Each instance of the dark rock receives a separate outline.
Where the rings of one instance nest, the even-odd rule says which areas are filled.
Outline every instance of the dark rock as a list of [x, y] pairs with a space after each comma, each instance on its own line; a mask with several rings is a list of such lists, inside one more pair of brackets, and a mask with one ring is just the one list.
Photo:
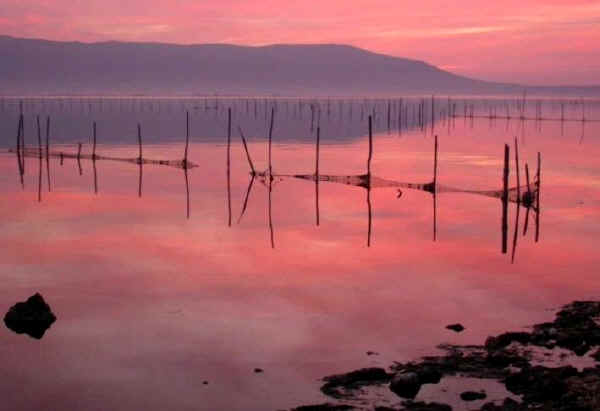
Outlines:
[[324, 404], [310, 405], [306, 406], [302, 406], [292, 409], [292, 411], [337, 411], [352, 410], [356, 408], [352, 406], [344, 404], [338, 404], [322, 403]]
[[436, 403], [434, 402], [430, 403], [420, 402], [406, 401], [401, 404], [404, 406], [404, 410], [413, 411], [452, 411], [452, 407], [446, 404]]
[[417, 372], [418, 377], [421, 384], [435, 384], [439, 383], [442, 377], [442, 374], [437, 368], [425, 365], [421, 368]]
[[[466, 346], [444, 345], [437, 347], [447, 352], [443, 355], [423, 357], [419, 362], [397, 363], [392, 366], [393, 375], [380, 368], [365, 369], [325, 378], [326, 383], [321, 389], [325, 394], [339, 398], [345, 396], [356, 401], [359, 388], [390, 381], [390, 390], [402, 397], [412, 399], [402, 402], [405, 410], [452, 410], [448, 405], [435, 403], [427, 404], [412, 401], [425, 383], [437, 383], [445, 376], [459, 375], [465, 377], [501, 380], [509, 391], [521, 397], [522, 403], [506, 398], [502, 404], [489, 402], [482, 406], [481, 411], [522, 411], [536, 409], [543, 411], [600, 411], [600, 366], [579, 371], [571, 366], [555, 368], [531, 365], [533, 351], [517, 346], [511, 348], [512, 343], [550, 348], [561, 347], [577, 355], [582, 355], [600, 345], [600, 327], [597, 322], [600, 317], [600, 302], [575, 302], [558, 311], [555, 321], [534, 325], [531, 332], [508, 332], [487, 339], [485, 346]], [[600, 362], [600, 349], [596, 348], [590, 356]], [[480, 393], [470, 393], [479, 399], [486, 398]], [[469, 393], [462, 393], [461, 398], [469, 397]], [[367, 405], [369, 400], [363, 400], [360, 405]]]
[[487, 396], [485, 392], [466, 391], [460, 394], [460, 398], [464, 401], [472, 401], [481, 400], [487, 398]]
[[382, 368], [372, 367], [374, 368], [366, 368], [350, 372], [350, 373], [334, 375], [326, 377], [323, 379], [326, 383], [321, 387], [321, 391], [328, 396], [335, 398], [341, 398], [350, 396], [350, 391], [363, 387], [363, 386], [376, 385], [389, 382], [392, 376], [389, 374]]
[[368, 356], [379, 355], [379, 353], [372, 351], [367, 351], [366, 353]]
[[400, 397], [408, 399], [414, 399], [418, 393], [422, 385], [418, 374], [414, 372], [402, 372], [395, 374], [390, 383], [390, 390]]
[[523, 368], [520, 372], [510, 375], [505, 380], [506, 388], [513, 393], [519, 395], [523, 396], [524, 401], [542, 403], [547, 401], [560, 399], [567, 391], [566, 379], [577, 374], [577, 370], [573, 366], [568, 366], [556, 368], [548, 368], [541, 366]]
[[480, 411], [517, 411], [526, 410], [527, 408], [526, 406], [522, 405], [514, 400], [510, 398], [506, 398], [501, 405], [497, 405], [492, 402], [483, 405]]
[[506, 332], [508, 333], [501, 334], [495, 337], [488, 337], [485, 342], [485, 348], [489, 351], [502, 349], [514, 342], [517, 342], [521, 344], [528, 344], [531, 339], [531, 334], [526, 332]]
[[566, 393], [561, 399], [561, 404], [569, 405], [571, 409], [592, 410], [600, 410], [600, 368], [587, 368], [577, 375], [567, 378], [565, 382], [567, 386]]
[[49, 306], [40, 294], [38, 293], [28, 298], [27, 302], [19, 302], [12, 306], [6, 314], [4, 318], [5, 325], [17, 334], [26, 334], [37, 339], [41, 339], [45, 333], [56, 319]]
[[259, 368], [255, 368], [254, 371], [254, 373], [263, 373], [264, 371], [263, 369]]
[[487, 354], [486, 360], [488, 364], [492, 367], [500, 368], [504, 368], [512, 365], [518, 367], [523, 367], [528, 365], [529, 361], [525, 358], [517, 353], [511, 351], [503, 350], [499, 350], [497, 351], [492, 351]]
[[209, 382], [205, 380], [204, 382], [203, 380], [203, 385], [208, 385], [209, 383]]
[[445, 327], [450, 330], [454, 331], [458, 333], [459, 333], [465, 330], [464, 326], [459, 323], [454, 324], [448, 325]]

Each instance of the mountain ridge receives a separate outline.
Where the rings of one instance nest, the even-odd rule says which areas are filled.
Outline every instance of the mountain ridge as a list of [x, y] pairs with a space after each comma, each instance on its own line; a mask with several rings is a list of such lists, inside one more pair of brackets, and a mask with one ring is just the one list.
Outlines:
[[600, 86], [530, 86], [473, 79], [446, 71], [420, 60], [387, 55], [344, 44], [276, 44], [256, 46], [246, 46], [216, 43], [206, 44], [174, 44], [158, 42], [134, 42], [106, 41], [89, 43], [76, 41], [67, 42], [39, 39], [29, 39], [0, 35], [0, 60], [6, 63], [0, 65], [0, 94], [187, 94], [191, 95], [206, 94], [320, 95], [339, 96], [356, 95], [445, 94], [520, 94], [526, 89], [529, 94], [556, 94], [578, 96], [600, 95]]

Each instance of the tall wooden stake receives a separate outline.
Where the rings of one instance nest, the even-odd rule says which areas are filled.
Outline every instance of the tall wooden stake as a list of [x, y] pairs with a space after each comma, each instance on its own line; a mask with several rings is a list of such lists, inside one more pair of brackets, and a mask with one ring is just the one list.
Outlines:
[[82, 175], [82, 170], [81, 161], [81, 155], [82, 143], [79, 142], [78, 145], [77, 161], [79, 170], [79, 174]]
[[537, 242], [539, 241], [540, 223], [540, 217], [541, 211], [540, 202], [541, 180], [541, 154], [542, 153], [538, 152], [537, 159], [537, 185], [536, 202], [537, 206], [536, 221], [536, 230], [535, 241]]
[[502, 204], [502, 253], [505, 254], [507, 253], [507, 241], [508, 219], [508, 196], [509, 166], [509, 146], [505, 144], [504, 157], [503, 185]]
[[143, 163], [142, 142], [141, 125], [139, 122], [137, 127], [138, 137], [139, 154], [138, 158], [139, 170], [139, 176], [138, 195], [141, 199], [142, 195], [142, 191], [143, 171]]
[[369, 186], [370, 184], [371, 167], [372, 155], [373, 146], [372, 141], [372, 116], [370, 115], [369, 114], [368, 121], [369, 140], [368, 153], [367, 172], [369, 180]]
[[231, 227], [232, 223], [231, 195], [231, 173], [230, 169], [231, 135], [231, 109], [229, 106], [228, 111], [228, 117], [227, 140], [227, 184], [228, 206], [228, 226]]
[[47, 172], [47, 177], [48, 191], [51, 192], [51, 187], [50, 166], [49, 160], [50, 146], [49, 140], [50, 138], [50, 118], [51, 117], [47, 116], [46, 127], [46, 151], [45, 156]]
[[42, 202], [42, 193], [41, 195], [42, 189], [42, 147], [41, 132], [40, 121], [39, 116], [36, 117], [37, 123], [38, 145], [39, 168], [38, 189], [38, 202]]
[[315, 177], [315, 184], [316, 206], [316, 225], [319, 226], [320, 224], [319, 200], [319, 168], [320, 146], [320, 127], [317, 127], [316, 148], [316, 154]]
[[190, 130], [189, 111], [186, 111], [186, 141], [184, 155], [184, 166], [187, 170], [188, 157], [189, 141]]

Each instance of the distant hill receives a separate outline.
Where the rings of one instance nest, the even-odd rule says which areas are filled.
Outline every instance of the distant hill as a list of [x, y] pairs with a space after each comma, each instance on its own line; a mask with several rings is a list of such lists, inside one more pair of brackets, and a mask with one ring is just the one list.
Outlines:
[[383, 55], [344, 45], [278, 45], [251, 47], [219, 44], [181, 45], [153, 43], [102, 42], [98, 43], [61, 42], [0, 36], [0, 94], [177, 94], [196, 95], [215, 94], [308, 95], [395, 95], [407, 93], [464, 94], [519, 94], [526, 88], [529, 94], [559, 94], [577, 96], [600, 95], [600, 87], [525, 87], [521, 85], [485, 82], [456, 75], [420, 61]]

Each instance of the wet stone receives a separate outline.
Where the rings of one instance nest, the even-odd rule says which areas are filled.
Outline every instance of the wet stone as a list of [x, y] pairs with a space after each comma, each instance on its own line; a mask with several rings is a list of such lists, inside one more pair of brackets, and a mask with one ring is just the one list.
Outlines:
[[414, 399], [420, 390], [422, 384], [420, 380], [419, 375], [415, 372], [400, 372], [395, 375], [392, 379], [390, 385], [390, 390], [400, 397], [410, 399]]
[[351, 392], [364, 386], [383, 384], [389, 382], [392, 376], [386, 372], [383, 368], [373, 367], [371, 368], [364, 368], [344, 374], [333, 375], [324, 378], [325, 384], [321, 387], [321, 391], [328, 396], [335, 398], [341, 398], [351, 396]]
[[460, 398], [464, 401], [472, 401], [481, 400], [487, 398], [487, 396], [485, 392], [466, 391], [460, 394]]
[[321, 404], [302, 406], [292, 409], [292, 411], [337, 411], [352, 410], [356, 408], [352, 406], [344, 404], [336, 404], [325, 403]]
[[17, 334], [26, 334], [35, 339], [41, 339], [45, 333], [55, 321], [56, 317], [52, 312], [49, 306], [40, 294], [38, 293], [30, 297], [24, 302], [19, 302], [12, 306], [6, 314], [4, 318], [5, 326]]
[[452, 407], [448, 405], [434, 402], [429, 403], [421, 402], [405, 401], [402, 405], [404, 406], [404, 410], [413, 411], [452, 411]]
[[448, 329], [456, 332], [459, 333], [463, 331], [464, 331], [465, 327], [461, 324], [459, 323], [455, 323], [457, 324], [451, 324], [446, 326], [446, 329]]

